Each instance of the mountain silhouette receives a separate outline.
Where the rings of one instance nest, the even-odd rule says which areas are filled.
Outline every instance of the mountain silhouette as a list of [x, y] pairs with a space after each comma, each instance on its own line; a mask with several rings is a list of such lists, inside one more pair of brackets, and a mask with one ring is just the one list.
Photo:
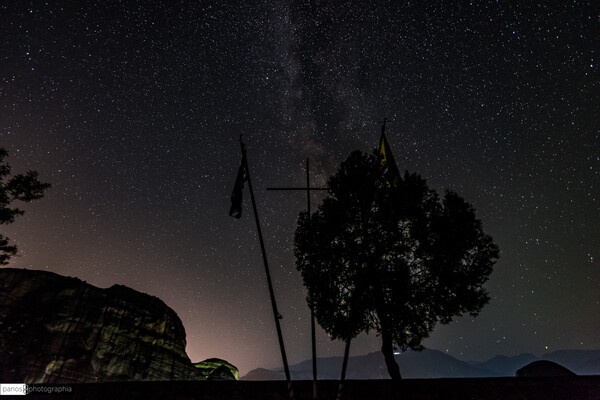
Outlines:
[[[420, 352], [409, 351], [396, 356], [403, 378], [465, 378], [515, 376], [517, 370], [533, 362], [543, 360], [552, 361], [570, 370], [579, 375], [600, 375], [600, 351], [592, 350], [564, 350], [552, 352], [539, 357], [532, 354], [526, 353], [515, 356], [508, 356], [498, 355], [484, 362], [465, 362], [438, 350], [426, 349]], [[348, 361], [347, 379], [389, 379], [383, 356], [379, 351], [365, 355], [350, 357]], [[318, 379], [339, 379], [343, 357], [328, 357], [317, 359]], [[262, 368], [258, 368], [249, 372], [242, 380], [281, 380], [285, 377], [281, 369], [270, 370]], [[296, 380], [312, 380], [312, 360], [306, 360], [290, 367], [292, 378]]]

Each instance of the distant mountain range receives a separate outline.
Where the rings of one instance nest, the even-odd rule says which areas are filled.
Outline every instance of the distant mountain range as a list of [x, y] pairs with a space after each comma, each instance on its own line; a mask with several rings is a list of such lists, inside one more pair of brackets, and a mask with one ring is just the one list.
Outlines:
[[[426, 349], [420, 352], [409, 351], [396, 356], [403, 378], [450, 378], [515, 376], [516, 370], [534, 361], [543, 360], [553, 361], [565, 367], [579, 375], [600, 375], [600, 350], [565, 350], [552, 352], [539, 357], [532, 354], [523, 354], [511, 357], [503, 356], [497, 356], [485, 362], [469, 362], [461, 361], [447, 354], [437, 350]], [[383, 356], [379, 351], [365, 355], [349, 357], [346, 379], [389, 379]], [[343, 358], [339, 357], [318, 358], [317, 368], [319, 379], [339, 379]], [[285, 379], [282, 369], [278, 370], [271, 370], [259, 368], [251, 371], [240, 379], [247, 380], [276, 380]], [[293, 380], [312, 380], [312, 360], [307, 360], [289, 367]]]

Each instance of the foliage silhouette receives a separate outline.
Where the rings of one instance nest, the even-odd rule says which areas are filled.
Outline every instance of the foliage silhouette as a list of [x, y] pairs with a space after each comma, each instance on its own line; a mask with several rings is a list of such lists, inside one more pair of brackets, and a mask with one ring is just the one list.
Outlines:
[[432, 331], [438, 322], [445, 324], [465, 312], [475, 316], [489, 300], [484, 285], [500, 252], [491, 237], [485, 234], [472, 206], [454, 192], [447, 190], [442, 200], [419, 175], [406, 173], [399, 179], [388, 174], [376, 151], [371, 156], [355, 150], [341, 165], [339, 171], [329, 179], [329, 195], [310, 217], [305, 212], [300, 214], [294, 242], [296, 265], [308, 290], [308, 302], [313, 301], [317, 321], [333, 339], [348, 341], [362, 332], [376, 331], [382, 338], [382, 350], [391, 379], [400, 379], [401, 375], [394, 357], [394, 345], [402, 349], [422, 349], [421, 343]]
[[[16, 207], [11, 208], [12, 203], [17, 200], [27, 202], [42, 198], [45, 190], [51, 186], [47, 183], [42, 183], [37, 179], [39, 174], [35, 171], [29, 171], [24, 174], [11, 175], [11, 167], [4, 160], [8, 153], [4, 148], [0, 148], [0, 224], [9, 224], [13, 222], [17, 216], [23, 215], [24, 211]], [[11, 257], [17, 253], [17, 247], [9, 244], [9, 239], [0, 234], [0, 265], [6, 265]]]

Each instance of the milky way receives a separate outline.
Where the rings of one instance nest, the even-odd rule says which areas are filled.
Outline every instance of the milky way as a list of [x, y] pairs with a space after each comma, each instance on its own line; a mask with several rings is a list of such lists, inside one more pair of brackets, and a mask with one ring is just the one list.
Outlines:
[[[239, 159], [238, 136], [244, 133], [290, 360], [294, 362], [310, 358], [309, 315], [291, 249], [297, 214], [306, 206], [302, 193], [264, 191], [267, 186], [302, 185], [305, 158], [310, 157], [314, 184], [323, 184], [353, 149], [369, 151], [377, 145], [380, 119], [390, 118], [387, 134], [400, 169], [421, 173], [435, 190], [454, 189], [472, 203], [502, 252], [487, 287], [492, 299], [477, 319], [466, 317], [438, 328], [424, 344], [466, 360], [505, 354], [600, 347], [600, 227], [600, 84], [599, 61], [600, 23], [594, 2], [431, 1], [425, 2], [349, 1], [337, 6], [317, 1], [136, 2], [132, 1], [23, 2], [14, 0], [0, 4], [2, 46], [0, 72], [0, 146], [7, 148], [14, 171], [33, 169], [54, 186], [43, 199], [24, 207], [27, 214], [3, 229], [21, 250], [10, 266], [46, 270], [77, 277], [102, 287], [118, 283], [160, 297], [179, 314], [187, 330], [189, 355], [194, 361], [220, 356], [239, 366], [243, 373], [255, 367], [277, 367], [281, 363], [260, 254], [247, 194], [243, 218], [238, 221], [226, 216]], [[351, 349], [355, 355], [378, 350], [378, 337], [362, 336]], [[319, 332], [319, 355], [341, 355], [342, 346]]]

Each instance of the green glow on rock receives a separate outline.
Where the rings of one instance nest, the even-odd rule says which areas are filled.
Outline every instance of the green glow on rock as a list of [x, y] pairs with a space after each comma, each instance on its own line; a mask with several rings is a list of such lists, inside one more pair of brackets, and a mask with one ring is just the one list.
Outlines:
[[194, 364], [195, 367], [199, 369], [204, 377], [208, 380], [239, 380], [239, 372], [237, 368], [231, 364], [224, 360], [216, 358], [212, 358]]

